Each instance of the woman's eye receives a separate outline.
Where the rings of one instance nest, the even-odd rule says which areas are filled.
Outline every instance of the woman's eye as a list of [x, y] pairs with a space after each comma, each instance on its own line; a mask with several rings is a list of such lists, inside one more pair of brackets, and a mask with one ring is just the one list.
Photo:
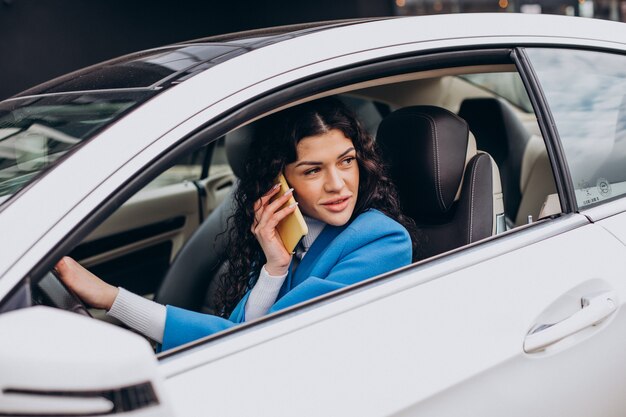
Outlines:
[[341, 161], [344, 166], [348, 166], [352, 164], [356, 159], [355, 157], [348, 157]]
[[313, 168], [304, 172], [304, 175], [311, 175], [316, 173], [319, 172], [320, 169], [318, 168]]

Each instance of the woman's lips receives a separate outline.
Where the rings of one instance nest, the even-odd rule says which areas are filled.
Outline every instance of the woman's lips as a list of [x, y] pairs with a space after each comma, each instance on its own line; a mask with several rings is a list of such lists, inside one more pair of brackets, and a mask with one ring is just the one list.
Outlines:
[[335, 199], [332, 200], [321, 204], [323, 207], [332, 212], [340, 212], [344, 210], [348, 205], [351, 197], [347, 196], [348, 197], [343, 197]]

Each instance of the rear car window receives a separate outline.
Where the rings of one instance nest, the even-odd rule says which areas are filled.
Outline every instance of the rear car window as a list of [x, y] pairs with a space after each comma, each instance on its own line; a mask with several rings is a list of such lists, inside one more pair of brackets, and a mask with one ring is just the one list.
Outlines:
[[562, 144], [570, 171], [578, 205], [581, 208], [626, 195], [626, 56], [596, 51], [536, 48], [526, 50], [529, 56], [551, 110]]

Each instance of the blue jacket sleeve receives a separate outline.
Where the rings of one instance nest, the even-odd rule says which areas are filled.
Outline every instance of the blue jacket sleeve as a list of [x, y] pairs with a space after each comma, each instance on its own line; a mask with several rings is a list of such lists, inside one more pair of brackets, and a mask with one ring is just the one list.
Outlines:
[[226, 329], [233, 327], [236, 323], [226, 319], [216, 316], [194, 312], [169, 305], [166, 305], [166, 319], [162, 346], [162, 350], [166, 350]]
[[188, 342], [201, 338], [232, 327], [245, 321], [245, 305], [250, 293], [249, 291], [240, 301], [231, 314], [228, 320], [217, 316], [194, 312], [169, 305], [166, 306], [166, 319], [161, 350], [167, 350]]

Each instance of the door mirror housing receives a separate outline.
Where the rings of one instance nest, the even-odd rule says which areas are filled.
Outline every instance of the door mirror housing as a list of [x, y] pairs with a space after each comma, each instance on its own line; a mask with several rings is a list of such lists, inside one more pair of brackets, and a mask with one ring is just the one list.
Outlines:
[[76, 314], [48, 307], [39, 306], [13, 311], [0, 315], [0, 408], [0, 415], [44, 416], [49, 415], [113, 415], [132, 411], [133, 415], [154, 417], [173, 415], [164, 395], [162, 378], [159, 373], [156, 358], [149, 343], [142, 337], [109, 324]]

